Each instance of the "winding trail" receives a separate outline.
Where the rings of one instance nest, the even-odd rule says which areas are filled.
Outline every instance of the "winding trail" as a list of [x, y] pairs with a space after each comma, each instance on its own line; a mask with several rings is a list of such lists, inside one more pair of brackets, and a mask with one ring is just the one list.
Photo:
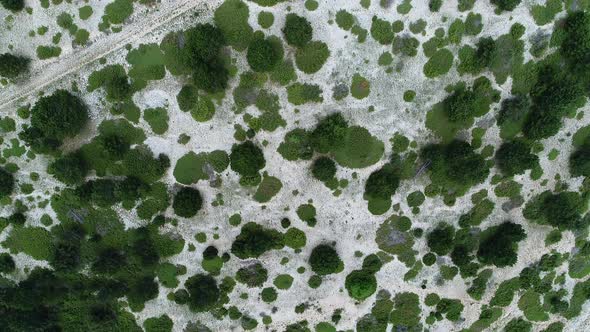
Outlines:
[[44, 62], [40, 61], [40, 65], [31, 68], [27, 79], [15, 83], [0, 91], [0, 112], [13, 111], [17, 109], [7, 110], [17, 102], [72, 73], [76, 72], [86, 65], [125, 46], [138, 40], [176, 18], [202, 4], [205, 10], [216, 7], [219, 1], [201, 0], [179, 0], [159, 7], [142, 18], [139, 14], [134, 21], [123, 27], [121, 32], [103, 36], [93, 41], [91, 45], [78, 51], [76, 50], [51, 62]]

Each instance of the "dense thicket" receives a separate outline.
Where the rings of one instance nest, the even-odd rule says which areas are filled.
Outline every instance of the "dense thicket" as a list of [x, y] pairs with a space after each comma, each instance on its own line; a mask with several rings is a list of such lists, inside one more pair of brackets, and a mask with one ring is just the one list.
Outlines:
[[247, 54], [247, 59], [248, 63], [252, 69], [257, 72], [267, 72], [273, 70], [283, 57], [283, 52], [282, 47], [278, 41], [274, 41], [267, 38], [254, 38], [248, 47]]
[[455, 230], [453, 226], [446, 223], [441, 223], [431, 232], [427, 236], [427, 243], [431, 251], [439, 255], [445, 255], [449, 253], [453, 247], [454, 243]]
[[472, 186], [482, 182], [486, 179], [489, 174], [489, 170], [483, 157], [475, 152], [473, 147], [469, 143], [458, 140], [454, 140], [447, 145], [433, 144], [424, 147], [421, 151], [421, 158], [426, 161], [430, 161], [430, 177], [433, 184], [440, 186], [459, 195], [463, 193]]
[[194, 27], [189, 29], [184, 32], [184, 46], [181, 50], [181, 57], [184, 64], [192, 73], [193, 81], [196, 87], [205, 91], [214, 93], [225, 90], [229, 77], [229, 73], [224, 64], [221, 53], [222, 48], [227, 44], [223, 34], [220, 29], [210, 24], [198, 24]]
[[518, 242], [526, 238], [526, 234], [520, 225], [509, 222], [504, 222], [498, 226], [494, 226], [487, 229], [482, 235], [477, 254], [478, 260], [484, 264], [492, 264], [498, 267], [512, 266], [517, 262], [517, 256]]
[[243, 225], [240, 233], [236, 238], [232, 244], [231, 251], [233, 254], [242, 259], [251, 258], [256, 258], [269, 250], [276, 249], [280, 249], [284, 247], [284, 241], [283, 234], [275, 230], [263, 228], [262, 226], [252, 222]]
[[282, 30], [284, 34], [286, 40], [289, 45], [297, 47], [301, 47], [311, 41], [312, 37], [313, 30], [308, 20], [303, 17], [302, 17], [292, 13], [287, 14], [284, 28]]
[[515, 141], [504, 142], [497, 151], [495, 156], [496, 164], [503, 174], [510, 176], [519, 174], [523, 174], [526, 170], [531, 169], [538, 164], [538, 155], [531, 153], [531, 148], [529, 144], [521, 140], [513, 140]]
[[3, 168], [0, 167], [0, 198], [6, 197], [7, 196], [11, 194], [14, 188], [14, 175]]
[[326, 244], [322, 244], [317, 246], [313, 249], [309, 258], [309, 262], [313, 271], [319, 275], [326, 275], [339, 272], [343, 266], [343, 262], [341, 261], [337, 252], [332, 246]]
[[79, 152], [77, 153], [70, 153], [59, 158], [49, 165], [48, 170], [55, 178], [64, 183], [70, 185], [81, 183], [85, 178], [89, 170], [88, 164], [87, 163]]
[[312, 165], [312, 173], [315, 178], [321, 181], [326, 181], [330, 180], [335, 177], [336, 171], [336, 164], [331, 158], [327, 157], [321, 157], [316, 159]]
[[201, 312], [206, 311], [215, 306], [220, 296], [220, 291], [214, 278], [210, 276], [202, 274], [197, 274], [187, 279], [185, 283], [185, 287], [189, 294], [188, 304], [190, 309], [196, 312]]
[[178, 191], [174, 197], [173, 208], [175, 214], [181, 217], [188, 218], [195, 216], [202, 206], [202, 198], [200, 192], [196, 189], [189, 187], [183, 187]]
[[511, 11], [513, 10], [520, 4], [521, 0], [491, 0], [491, 3], [497, 6], [499, 10], [507, 11]]
[[0, 55], [0, 76], [12, 79], [27, 71], [30, 61], [30, 59], [26, 57], [13, 55], [14, 54], [5, 53]]
[[14, 11], [19, 11], [23, 9], [24, 9], [25, 4], [24, 0], [2, 0], [0, 1], [3, 7], [9, 10]]
[[365, 185], [365, 190], [364, 195], [370, 199], [382, 199], [387, 200], [394, 194], [399, 185], [400, 179], [399, 174], [391, 164], [386, 164], [380, 169], [370, 174]]

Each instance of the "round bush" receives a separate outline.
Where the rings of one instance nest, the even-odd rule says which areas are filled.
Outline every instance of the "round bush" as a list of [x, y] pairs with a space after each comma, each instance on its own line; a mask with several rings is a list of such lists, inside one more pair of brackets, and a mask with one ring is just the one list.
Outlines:
[[48, 170], [55, 178], [64, 183], [70, 185], [81, 183], [85, 178], [89, 170], [86, 162], [79, 153], [72, 153], [61, 157], [50, 164]]
[[88, 120], [88, 111], [86, 106], [81, 99], [64, 90], [57, 90], [52, 95], [40, 98], [31, 110], [31, 123], [32, 127], [38, 128], [46, 138], [50, 138], [60, 140], [77, 135], [85, 125]]
[[16, 77], [22, 73], [28, 70], [30, 59], [25, 57], [17, 56], [7, 53], [3, 53], [5, 54], [0, 54], [0, 75], [11, 79]]
[[315, 178], [321, 181], [327, 181], [333, 179], [336, 173], [336, 167], [335, 163], [331, 158], [325, 157], [320, 157], [313, 162], [312, 169], [312, 173]]
[[370, 272], [366, 270], [354, 270], [346, 277], [345, 282], [345, 287], [352, 298], [362, 301], [370, 296], [376, 291], [377, 285], [377, 281], [374, 275]]
[[304, 247], [306, 243], [306, 237], [305, 232], [304, 232], [299, 229], [295, 228], [292, 228], [288, 229], [284, 236], [285, 244], [289, 247], [294, 249], [298, 249]]
[[202, 274], [196, 274], [185, 281], [185, 287], [190, 296], [188, 300], [189, 307], [192, 311], [199, 312], [207, 311], [215, 306], [220, 296], [220, 291], [214, 278], [210, 276]]
[[11, 255], [7, 253], [1, 253], [0, 256], [0, 273], [9, 273], [13, 272], [16, 268], [15, 262], [14, 261]]
[[330, 54], [328, 47], [325, 43], [319, 41], [315, 41], [305, 45], [297, 50], [295, 57], [295, 61], [298, 68], [305, 73], [312, 74], [320, 70], [328, 58]]
[[317, 246], [313, 249], [309, 259], [309, 262], [313, 271], [319, 275], [326, 275], [340, 272], [343, 267], [343, 263], [340, 259], [335, 249], [329, 245], [323, 244]]
[[202, 198], [200, 192], [196, 189], [189, 187], [184, 187], [175, 195], [173, 205], [174, 213], [180, 217], [189, 218], [195, 216], [202, 206]]
[[236, 280], [241, 283], [245, 284], [250, 287], [258, 287], [262, 285], [267, 279], [268, 273], [266, 269], [260, 263], [256, 263], [245, 267], [243, 267], [238, 270], [236, 274]]
[[502, 144], [496, 153], [495, 157], [497, 165], [504, 174], [508, 176], [519, 174], [523, 174], [525, 170], [533, 168], [538, 162], [538, 157], [534, 154], [530, 153], [530, 146], [522, 141], [513, 141], [509, 142], [506, 142]]
[[247, 60], [250, 67], [257, 72], [267, 72], [273, 70], [283, 57], [282, 47], [276, 42], [271, 41], [270, 39], [256, 38], [250, 44], [247, 51]]
[[14, 178], [12, 174], [7, 171], [3, 168], [0, 168], [0, 198], [6, 197], [7, 196], [11, 194], [14, 188]]
[[301, 47], [305, 45], [311, 41], [313, 32], [311, 25], [308, 20], [302, 17], [292, 13], [286, 16], [285, 27], [284, 25], [283, 32], [286, 40], [289, 45], [297, 47]]
[[497, 6], [499, 10], [507, 11], [511, 11], [513, 10], [520, 4], [521, 0], [491, 0], [491, 3]]
[[233, 145], [230, 156], [231, 169], [242, 176], [253, 176], [258, 175], [259, 170], [265, 167], [265, 159], [262, 150], [251, 141], [247, 141], [238, 145]]
[[19, 11], [23, 9], [25, 5], [24, 0], [1, 0], [2, 5], [5, 9], [13, 11]]
[[445, 255], [449, 253], [453, 247], [453, 242], [455, 234], [455, 230], [453, 226], [445, 223], [442, 223], [435, 228], [432, 232], [427, 235], [427, 243], [430, 249], [435, 253], [439, 255]]

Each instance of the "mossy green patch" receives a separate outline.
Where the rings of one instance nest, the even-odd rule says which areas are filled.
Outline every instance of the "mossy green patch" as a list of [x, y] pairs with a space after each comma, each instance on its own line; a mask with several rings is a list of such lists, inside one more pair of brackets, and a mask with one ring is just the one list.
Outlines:
[[346, 129], [346, 134], [342, 143], [334, 152], [334, 158], [340, 165], [351, 168], [362, 168], [367, 167], [376, 163], [380, 160], [384, 152], [384, 144], [375, 137], [371, 135], [369, 131], [362, 127], [358, 126], [351, 126]]
[[272, 176], [264, 176], [254, 196], [254, 198], [257, 202], [264, 203], [269, 201], [281, 190], [282, 186], [280, 179]]

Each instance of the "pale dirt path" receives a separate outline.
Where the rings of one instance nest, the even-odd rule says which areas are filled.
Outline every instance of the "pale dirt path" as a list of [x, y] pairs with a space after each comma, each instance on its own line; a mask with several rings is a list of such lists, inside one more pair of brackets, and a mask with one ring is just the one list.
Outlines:
[[137, 16], [135, 21], [124, 27], [121, 32], [103, 36], [93, 41], [93, 44], [86, 48], [72, 52], [51, 62], [43, 62], [39, 65], [32, 68], [27, 79], [16, 83], [0, 91], [0, 112], [13, 112], [17, 108], [9, 109], [15, 103], [74, 72], [78, 71], [84, 66], [131, 43], [138, 40], [169, 22], [199, 5], [203, 5], [207, 9], [215, 8], [219, 1], [187, 0], [179, 0], [163, 8], [159, 6], [157, 11], [150, 13], [143, 18]]

